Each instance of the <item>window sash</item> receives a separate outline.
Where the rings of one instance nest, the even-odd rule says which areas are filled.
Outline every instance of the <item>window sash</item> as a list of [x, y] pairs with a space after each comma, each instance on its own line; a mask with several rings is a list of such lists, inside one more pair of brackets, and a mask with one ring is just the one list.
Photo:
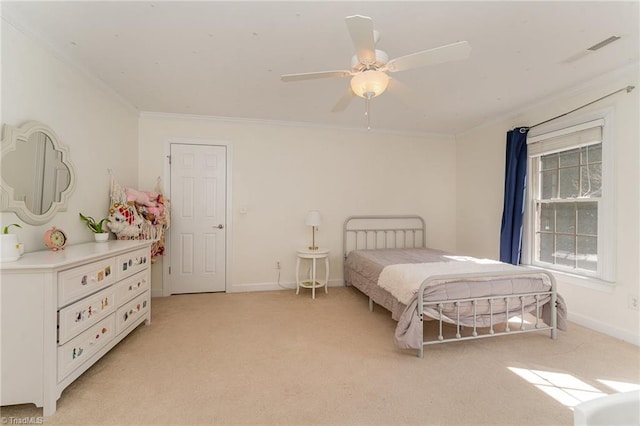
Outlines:
[[568, 149], [555, 154], [545, 154], [535, 159], [538, 169], [537, 177], [539, 182], [534, 198], [540, 200], [587, 198], [602, 197], [602, 174], [601, 143], [594, 144], [572, 149]]
[[[589, 206], [595, 206], [595, 211], [599, 212], [599, 199], [577, 199], [573, 200], [536, 200], [536, 210], [534, 263], [548, 267], [565, 269], [586, 274], [598, 273], [599, 258], [597, 247], [598, 237], [597, 214], [595, 220], [595, 228], [588, 220]], [[571, 215], [558, 216], [559, 207]], [[571, 246], [570, 250], [566, 246], [568, 241]], [[559, 241], [564, 241], [564, 249]], [[593, 242], [597, 244], [593, 251]], [[545, 206], [547, 213], [543, 213]]]

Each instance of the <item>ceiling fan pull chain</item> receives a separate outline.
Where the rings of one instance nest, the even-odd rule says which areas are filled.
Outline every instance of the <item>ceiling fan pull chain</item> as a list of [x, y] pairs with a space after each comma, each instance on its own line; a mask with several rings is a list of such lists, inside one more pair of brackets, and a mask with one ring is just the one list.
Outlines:
[[367, 93], [366, 102], [366, 110], [365, 114], [367, 118], [367, 130], [371, 130], [370, 119], [370, 101], [372, 97], [372, 95], [371, 93]]

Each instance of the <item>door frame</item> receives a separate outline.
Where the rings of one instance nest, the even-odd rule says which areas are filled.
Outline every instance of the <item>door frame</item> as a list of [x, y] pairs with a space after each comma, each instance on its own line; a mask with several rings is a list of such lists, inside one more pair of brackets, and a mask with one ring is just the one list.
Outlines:
[[[224, 146], [226, 149], [226, 173], [225, 224], [225, 293], [230, 293], [232, 272], [231, 274], [232, 232], [233, 227], [232, 218], [232, 190], [231, 179], [232, 175], [231, 170], [232, 160], [232, 143], [227, 141], [214, 140], [210, 139], [186, 138], [170, 138], [165, 141], [163, 161], [164, 165], [164, 190], [166, 194], [171, 194], [171, 172], [169, 159], [171, 152], [171, 144], [178, 144], [191, 145]], [[171, 234], [170, 229], [166, 236], [162, 276], [163, 281], [162, 286], [162, 295], [166, 297], [171, 295], [168, 283], [169, 281], [169, 268], [171, 264], [171, 245], [170, 236]]]

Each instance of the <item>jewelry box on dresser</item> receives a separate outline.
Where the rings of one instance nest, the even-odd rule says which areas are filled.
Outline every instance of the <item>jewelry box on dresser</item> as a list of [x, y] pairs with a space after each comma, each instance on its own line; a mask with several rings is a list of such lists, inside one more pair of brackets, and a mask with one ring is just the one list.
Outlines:
[[43, 408], [43, 415], [48, 416], [56, 412], [56, 403], [63, 390], [139, 325], [143, 322], [149, 324], [151, 319], [150, 298], [150, 241], [129, 241], [111, 240], [103, 243], [90, 243], [67, 246], [64, 250], [27, 253], [15, 262], [0, 264], [1, 344], [1, 405], [32, 403]]

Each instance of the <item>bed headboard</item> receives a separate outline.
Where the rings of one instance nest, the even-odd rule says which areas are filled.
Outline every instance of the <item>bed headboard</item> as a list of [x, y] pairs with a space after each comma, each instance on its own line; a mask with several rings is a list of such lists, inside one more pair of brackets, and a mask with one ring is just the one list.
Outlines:
[[405, 248], [426, 248], [426, 232], [424, 219], [417, 215], [369, 215], [367, 216], [351, 216], [346, 219], [343, 226], [343, 254], [345, 260], [350, 251], [360, 249]]

